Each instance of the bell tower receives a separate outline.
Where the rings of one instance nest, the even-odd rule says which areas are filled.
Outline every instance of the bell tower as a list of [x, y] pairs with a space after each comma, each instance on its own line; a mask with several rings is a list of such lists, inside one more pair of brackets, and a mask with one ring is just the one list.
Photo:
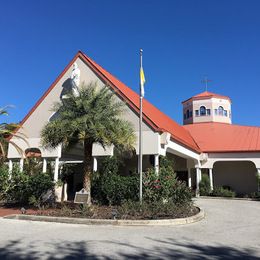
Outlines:
[[186, 100], [182, 102], [183, 108], [183, 125], [196, 123], [215, 122], [225, 123], [232, 124], [231, 117], [231, 101], [229, 97], [205, 91]]

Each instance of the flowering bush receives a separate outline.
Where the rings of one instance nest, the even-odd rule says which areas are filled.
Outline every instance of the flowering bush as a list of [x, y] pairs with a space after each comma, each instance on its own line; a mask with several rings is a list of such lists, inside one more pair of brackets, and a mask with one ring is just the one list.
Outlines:
[[153, 168], [149, 169], [144, 173], [143, 182], [143, 196], [145, 201], [150, 202], [162, 201], [163, 203], [172, 202], [176, 204], [190, 203], [192, 196], [190, 189], [186, 185], [186, 184], [182, 182], [177, 179], [170, 161], [165, 157], [160, 157], [160, 169], [158, 175]]

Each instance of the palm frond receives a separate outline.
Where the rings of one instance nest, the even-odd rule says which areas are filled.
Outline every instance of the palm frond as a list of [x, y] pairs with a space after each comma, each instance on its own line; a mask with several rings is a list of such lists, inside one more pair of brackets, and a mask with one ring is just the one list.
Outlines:
[[132, 124], [122, 119], [122, 115], [126, 110], [126, 106], [124, 102], [116, 98], [115, 93], [107, 86], [100, 87], [95, 82], [90, 84], [81, 86], [78, 97], [71, 95], [60, 103], [55, 105], [56, 111], [59, 116], [52, 121], [47, 123], [41, 133], [42, 143], [45, 147], [52, 147], [54, 148], [61, 144], [68, 146], [77, 142], [83, 142], [87, 140], [88, 143], [98, 143], [105, 147], [105, 146], [114, 144], [127, 149], [132, 149], [135, 141], [135, 136]]

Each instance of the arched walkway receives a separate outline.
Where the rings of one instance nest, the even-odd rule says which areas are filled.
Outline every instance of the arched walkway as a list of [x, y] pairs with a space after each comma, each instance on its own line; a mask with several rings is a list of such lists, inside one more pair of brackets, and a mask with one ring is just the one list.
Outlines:
[[254, 163], [249, 161], [219, 161], [214, 163], [213, 168], [213, 182], [215, 187], [222, 186], [228, 186], [238, 194], [249, 194], [257, 191], [257, 180], [256, 176], [257, 170]]

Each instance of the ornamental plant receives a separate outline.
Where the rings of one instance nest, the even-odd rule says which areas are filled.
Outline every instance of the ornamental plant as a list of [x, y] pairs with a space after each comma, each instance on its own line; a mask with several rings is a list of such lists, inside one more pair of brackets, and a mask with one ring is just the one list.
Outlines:
[[153, 168], [148, 169], [144, 174], [143, 181], [143, 197], [146, 202], [151, 203], [160, 201], [164, 203], [172, 202], [179, 205], [184, 204], [191, 203], [192, 195], [190, 189], [186, 185], [186, 184], [182, 182], [177, 179], [173, 169], [172, 162], [165, 157], [160, 157], [160, 169], [158, 175]]
[[0, 165], [0, 200], [6, 199], [5, 198], [6, 192], [8, 191], [10, 184], [9, 178], [9, 174], [8, 167], [6, 165], [2, 165], [1, 167]]
[[[132, 150], [135, 142], [135, 136], [134, 129], [131, 123], [122, 117], [126, 107], [124, 103], [116, 99], [115, 93], [107, 86], [100, 88], [92, 82], [88, 85], [82, 85], [79, 91], [79, 95], [75, 96], [72, 94], [67, 95], [67, 98], [55, 105], [53, 110], [57, 113], [57, 117], [46, 124], [41, 133], [42, 143], [44, 147], [48, 147], [55, 148], [61, 144], [68, 149], [78, 143], [82, 144], [83, 148], [83, 188], [91, 194], [92, 164], [92, 149], [94, 142], [104, 147], [113, 145], [122, 150]], [[91, 196], [88, 196], [88, 205], [91, 205]]]
[[199, 184], [200, 195], [205, 196], [206, 196], [210, 195], [211, 191], [210, 185], [210, 181], [208, 175], [204, 174], [203, 173], [202, 178]]
[[109, 157], [105, 158], [101, 165], [99, 172], [94, 174], [92, 180], [92, 195], [94, 200], [99, 203], [103, 204], [116, 205], [120, 205], [126, 200], [131, 200], [136, 201], [138, 200], [139, 186], [139, 176], [135, 174], [136, 175], [124, 176], [120, 175], [119, 168], [121, 162], [117, 156], [112, 156], [114, 157]]

